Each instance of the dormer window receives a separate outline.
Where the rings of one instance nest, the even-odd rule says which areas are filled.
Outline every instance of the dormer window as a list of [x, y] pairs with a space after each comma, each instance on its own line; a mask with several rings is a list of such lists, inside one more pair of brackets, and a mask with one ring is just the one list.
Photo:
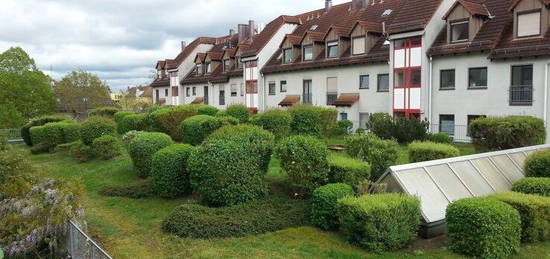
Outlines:
[[229, 59], [225, 59], [224, 61], [223, 59], [223, 71], [226, 72], [230, 71], [230, 61]]
[[364, 36], [360, 36], [362, 37], [354, 37], [352, 41], [352, 55], [358, 55], [365, 54], [366, 50], [366, 37]]
[[470, 20], [466, 19], [465, 20], [451, 21], [450, 23], [450, 27], [451, 39], [450, 37], [451, 43], [464, 42], [469, 40], [469, 21]]
[[197, 64], [197, 70], [196, 68], [197, 74], [202, 74], [204, 73], [202, 64]]
[[303, 61], [311, 61], [313, 58], [313, 46], [311, 45], [306, 45], [308, 46], [303, 46]]
[[292, 63], [293, 59], [293, 53], [292, 48], [286, 48], [288, 49], [284, 49], [283, 52], [282, 58], [283, 60], [283, 64], [287, 64]]
[[238, 69], [242, 69], [243, 68], [243, 64], [241, 59], [240, 57], [236, 57], [237, 67]]
[[311, 31], [315, 31], [318, 27], [318, 25], [312, 25], [310, 28]]
[[334, 58], [338, 57], [339, 51], [338, 41], [327, 42], [327, 57], [330, 58]]
[[206, 63], [206, 73], [212, 73], [212, 64], [210, 63]]
[[541, 34], [541, 9], [531, 10], [517, 13], [517, 22], [516, 20], [517, 28], [517, 36], [518, 38], [522, 37], [526, 37], [537, 36]]

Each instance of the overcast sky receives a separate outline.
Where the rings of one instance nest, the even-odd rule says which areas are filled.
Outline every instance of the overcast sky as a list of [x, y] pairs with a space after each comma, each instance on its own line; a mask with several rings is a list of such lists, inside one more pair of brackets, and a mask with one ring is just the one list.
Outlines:
[[[101, 79], [106, 80], [113, 91], [136, 85], [149, 83], [151, 71], [158, 59], [173, 58], [179, 53], [181, 40], [189, 42], [199, 36], [221, 36], [227, 34], [230, 28], [236, 29], [238, 23], [247, 23], [249, 18], [265, 24], [282, 14], [293, 15], [324, 7], [324, 0], [157, 0], [0, 0], [0, 53], [12, 46], [20, 46], [34, 58], [39, 68], [57, 80], [69, 71], [83, 69], [99, 75]], [[350, 0], [333, 0], [333, 4], [344, 3]]]

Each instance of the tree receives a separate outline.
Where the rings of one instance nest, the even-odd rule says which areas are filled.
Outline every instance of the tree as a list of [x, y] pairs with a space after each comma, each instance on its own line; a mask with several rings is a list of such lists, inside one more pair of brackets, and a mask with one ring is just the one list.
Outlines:
[[75, 115], [86, 112], [89, 109], [107, 106], [112, 106], [112, 102], [109, 93], [109, 88], [106, 83], [100, 80], [98, 76], [85, 71], [79, 70], [81, 71], [73, 71], [67, 74], [62, 80], [55, 83], [55, 94], [59, 101], [61, 110], [74, 113]]
[[13, 47], [8, 50], [0, 54], [0, 128], [7, 128], [20, 127], [30, 119], [39, 116], [53, 113], [55, 109], [55, 101], [53, 92], [51, 86], [51, 79], [36, 67], [35, 61], [20, 47]]

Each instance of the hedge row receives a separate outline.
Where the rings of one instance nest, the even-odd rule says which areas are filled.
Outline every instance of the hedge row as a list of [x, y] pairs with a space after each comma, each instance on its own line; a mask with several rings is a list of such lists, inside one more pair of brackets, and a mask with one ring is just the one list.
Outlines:
[[198, 114], [198, 110], [200, 106], [196, 105], [180, 105], [182, 106], [177, 106], [166, 108], [157, 109], [150, 114], [149, 122], [152, 123], [153, 130], [165, 133], [171, 136], [174, 140], [178, 141], [182, 140], [180, 127], [182, 121]]
[[394, 139], [400, 143], [409, 143], [413, 141], [424, 141], [428, 136], [428, 130], [429, 124], [427, 121], [423, 121], [416, 118], [396, 117], [395, 118], [385, 113], [375, 113], [370, 116], [369, 121], [366, 126], [373, 133], [383, 139]]
[[57, 116], [44, 116], [36, 119], [32, 120], [26, 124], [21, 128], [21, 135], [24, 141], [28, 146], [32, 146], [33, 145], [31, 137], [30, 130], [33, 127], [38, 126], [42, 126], [48, 123], [55, 122], [59, 122], [67, 119]]
[[328, 181], [331, 183], [345, 183], [351, 186], [354, 186], [360, 182], [364, 180], [370, 179], [371, 173], [371, 166], [367, 163], [361, 160], [351, 158], [333, 154], [331, 154], [327, 157], [328, 161], [329, 171]]
[[88, 113], [90, 117], [96, 116], [100, 116], [109, 117], [113, 119], [115, 118], [115, 114], [119, 112], [119, 111], [117, 108], [113, 107], [101, 107], [94, 109]]
[[409, 160], [411, 163], [442, 159], [447, 158], [456, 157], [460, 155], [460, 151], [455, 147], [451, 145], [431, 142], [416, 142], [416, 141], [408, 145]]
[[550, 178], [544, 178], [528, 177], [524, 178], [513, 184], [512, 191], [516, 192], [528, 194], [534, 194], [542, 196], [550, 197]]
[[77, 123], [69, 120], [64, 120], [64, 121], [48, 123], [42, 126], [37, 126], [30, 128], [30, 132], [31, 138], [32, 143], [36, 145], [42, 145], [38, 148], [41, 148], [45, 151], [56, 147], [57, 145], [72, 142], [77, 141], [80, 137], [81, 126]]
[[537, 118], [525, 116], [510, 116], [506, 117], [494, 117], [480, 118], [475, 120], [470, 123], [469, 130], [470, 135], [474, 144], [478, 150], [501, 150], [543, 144], [546, 137], [546, 131], [543, 120]]

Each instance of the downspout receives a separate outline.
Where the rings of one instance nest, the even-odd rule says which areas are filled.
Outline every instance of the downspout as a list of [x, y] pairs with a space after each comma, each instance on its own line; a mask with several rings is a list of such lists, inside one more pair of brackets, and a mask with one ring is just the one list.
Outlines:
[[267, 91], [265, 91], [266, 81], [266, 77], [265, 79], [264, 73], [260, 72], [260, 75], [262, 78], [263, 83], [262, 88], [262, 112], [265, 112], [266, 110], [266, 109]]
[[433, 84], [433, 72], [432, 74], [433, 67], [433, 63], [432, 56], [430, 56], [429, 59], [429, 88], [428, 107], [428, 114], [429, 130], [431, 133], [432, 129], [432, 100], [433, 92], [432, 94]]
[[547, 63], [546, 66], [545, 70], [545, 74], [544, 95], [544, 107], [543, 116], [545, 124], [549, 123], [548, 122], [548, 90], [549, 84], [548, 75], [549, 75], [548, 71], [550, 68], [550, 63]]

